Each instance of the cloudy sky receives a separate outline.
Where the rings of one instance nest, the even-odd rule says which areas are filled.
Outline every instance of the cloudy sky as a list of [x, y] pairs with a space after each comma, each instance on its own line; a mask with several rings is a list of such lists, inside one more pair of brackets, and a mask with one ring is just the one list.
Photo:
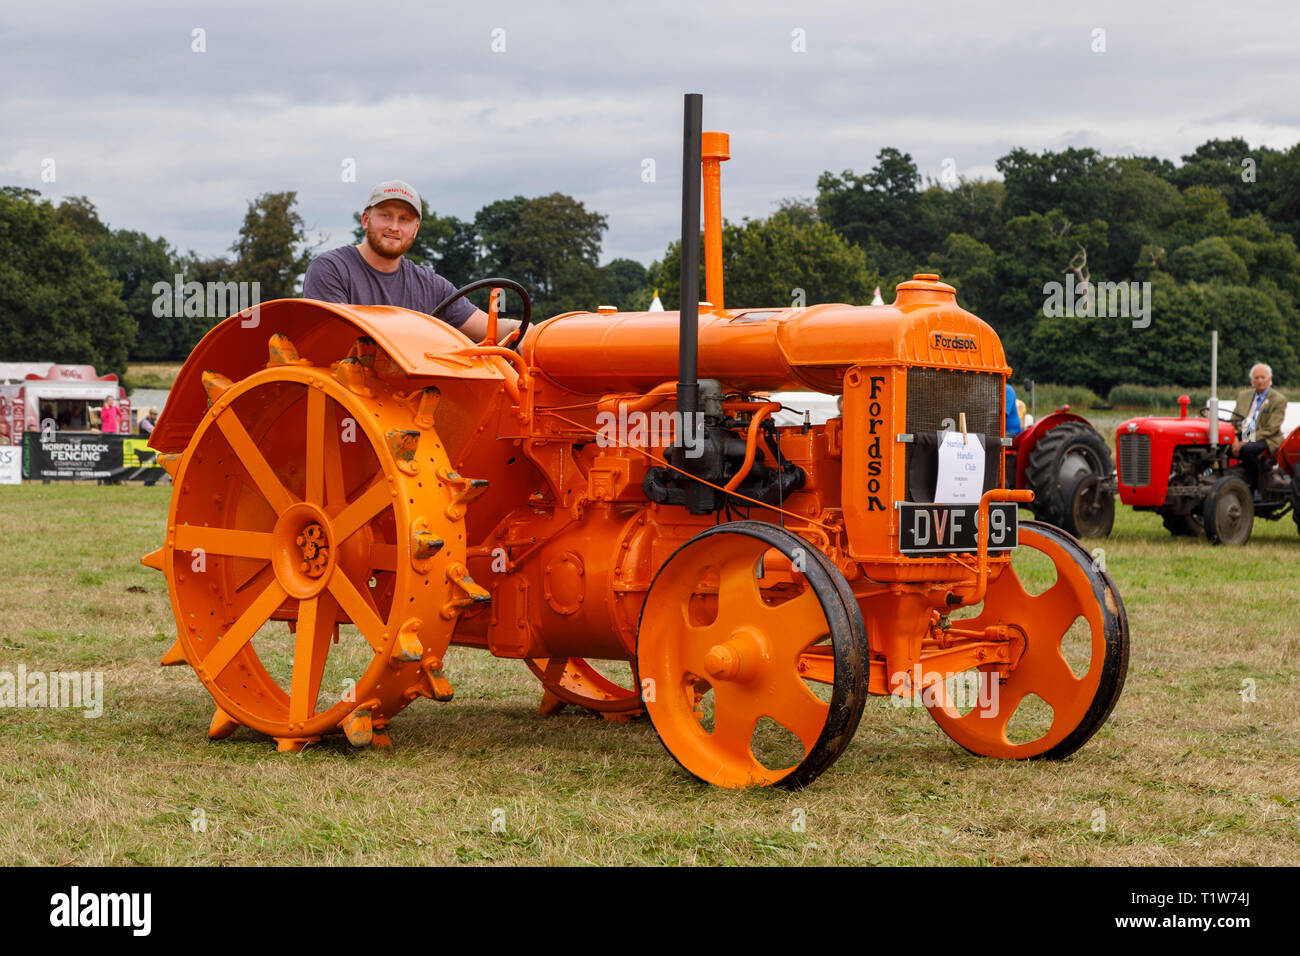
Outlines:
[[[992, 176], [996, 159], [1016, 145], [1038, 150], [1072, 145], [1177, 158], [1210, 137], [1244, 136], [1251, 144], [1287, 148], [1300, 140], [1300, 10], [1291, 2], [1059, 2], [1048, 0], [726, 2], [483, 0], [453, 3], [102, 2], [4, 2], [0, 10], [0, 183], [37, 187], [45, 196], [87, 195], [112, 227], [138, 229], [205, 256], [224, 254], [237, 232], [249, 199], [264, 191], [295, 190], [312, 236], [331, 246], [350, 240], [351, 217], [375, 182], [397, 176], [416, 184], [436, 212], [469, 218], [487, 202], [514, 195], [572, 194], [609, 218], [602, 258], [656, 259], [679, 230], [682, 93], [703, 93], [705, 128], [729, 131], [733, 158], [723, 169], [724, 215], [764, 217], [783, 196], [814, 196], [821, 171], [868, 170], [883, 145], [905, 150], [933, 177], [950, 158], [961, 175]], [[655, 160], [655, 182], [642, 181], [645, 159]], [[344, 181], [348, 162], [355, 163], [356, 182]]]

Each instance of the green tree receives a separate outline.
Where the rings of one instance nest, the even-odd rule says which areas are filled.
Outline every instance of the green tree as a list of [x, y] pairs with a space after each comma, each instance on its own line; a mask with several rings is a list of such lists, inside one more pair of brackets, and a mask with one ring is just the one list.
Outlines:
[[1043, 381], [1077, 384], [1079, 380], [1068, 377], [1068, 366], [1060, 369], [1061, 354], [1047, 355], [1029, 342], [1031, 331], [1044, 316], [1048, 283], [1065, 283], [1072, 273], [1076, 284], [1097, 279], [1089, 263], [1106, 251], [1106, 222], [1074, 223], [1060, 209], [1052, 209], [1046, 214], [1034, 213], [1013, 218], [1006, 224], [1006, 246], [996, 254], [996, 304], [978, 314], [992, 325], [1001, 337], [1010, 362], [1017, 371]]
[[1022, 148], [1016, 148], [996, 162], [996, 168], [1002, 173], [1005, 187], [1005, 206], [1008, 217], [1017, 217], [1058, 208], [1071, 221], [1107, 220], [1109, 211], [1109, 185], [1116, 172], [1113, 162], [1094, 149], [1069, 148], [1059, 152], [1032, 153]]
[[938, 273], [944, 281], [956, 287], [958, 301], [963, 307], [981, 317], [990, 316], [996, 308], [998, 295], [996, 254], [991, 247], [964, 233], [955, 233], [948, 236], [941, 253], [933, 256], [926, 271]]
[[474, 225], [482, 252], [478, 265], [480, 272], [484, 275], [496, 275], [510, 277], [514, 269], [512, 240], [518, 230], [522, 208], [528, 201], [524, 196], [517, 195], [509, 199], [498, 200], [480, 209], [475, 216]]
[[[725, 304], [727, 308], [789, 307], [801, 298], [808, 305], [826, 302], [868, 303], [881, 276], [868, 267], [866, 254], [822, 221], [802, 226], [783, 211], [763, 220], [746, 219], [742, 224], [724, 223], [723, 235]], [[657, 284], [666, 309], [677, 310], [680, 299], [681, 242], [671, 243], [658, 270]], [[705, 295], [705, 282], [702, 268], [700, 283], [701, 298]]]
[[1179, 206], [1181, 199], [1177, 189], [1150, 168], [1151, 162], [1140, 159], [1117, 159], [1110, 182], [1107, 215], [1107, 254], [1098, 260], [1095, 272], [1098, 278], [1119, 280], [1128, 276], [1142, 261], [1142, 249], [1149, 245], [1162, 246], [1161, 226]]
[[1196, 185], [1211, 188], [1224, 196], [1231, 214], [1235, 217], [1267, 212], [1275, 196], [1283, 154], [1266, 147], [1251, 148], [1243, 138], [1236, 137], [1226, 140], [1213, 139], [1199, 146], [1190, 154], [1182, 157], [1182, 164], [1170, 172], [1169, 180], [1182, 190]]
[[1300, 239], [1300, 142], [1284, 153], [1280, 153], [1272, 169], [1265, 170], [1269, 178], [1265, 181], [1271, 193], [1266, 212], [1269, 221], [1277, 230], [1288, 233], [1294, 238]]
[[128, 357], [133, 360], [154, 361], [184, 358], [188, 353], [185, 343], [188, 338], [186, 317], [156, 316], [154, 285], [161, 282], [171, 285], [181, 270], [179, 258], [164, 238], [151, 239], [142, 232], [111, 229], [101, 221], [94, 205], [86, 196], [66, 198], [56, 209], [56, 217], [82, 237], [91, 253], [122, 286], [122, 299], [127, 311], [136, 322], [137, 332]]
[[982, 244], [996, 247], [1002, 243], [1004, 224], [1002, 205], [1006, 187], [999, 181], [971, 180], [960, 177], [956, 185], [950, 189], [933, 183], [920, 194], [918, 201], [918, 214], [927, 249], [936, 250], [954, 233], [966, 234]]
[[137, 330], [121, 299], [121, 287], [94, 258], [76, 227], [60, 221], [54, 207], [31, 189], [5, 187], [0, 190], [0, 360], [17, 361], [49, 360], [53, 362], [94, 365], [100, 373], [124, 374], [129, 346]]
[[604, 303], [615, 305], [622, 310], [632, 310], [632, 299], [640, 291], [646, 287], [648, 273], [646, 267], [634, 260], [623, 258], [618, 258], [601, 267], [603, 282], [601, 297]]
[[921, 178], [911, 155], [887, 146], [878, 153], [876, 166], [867, 174], [857, 174], [849, 169], [838, 175], [826, 172], [819, 177], [817, 207], [821, 220], [851, 242], [865, 247], [873, 240], [884, 248], [914, 254], [922, 251], [924, 232], [920, 221], [918, 188]]
[[778, 202], [776, 212], [784, 214], [795, 224], [799, 226], [809, 226], [820, 221], [820, 216], [815, 198], [794, 197], [786, 197]]
[[100, 219], [96, 207], [86, 196], [66, 197], [56, 209], [56, 217], [62, 223], [70, 227], [79, 234], [89, 247], [109, 234], [110, 230]]
[[1221, 281], [1228, 284], [1246, 284], [1249, 278], [1249, 271], [1243, 258], [1234, 251], [1231, 244], [1224, 237], [1216, 236], [1203, 239], [1194, 244], [1177, 249], [1169, 256], [1169, 270], [1176, 279], [1194, 282]]
[[570, 310], [594, 310], [599, 303], [603, 278], [598, 263], [601, 240], [608, 221], [604, 215], [587, 211], [582, 202], [560, 193], [533, 198], [518, 196], [485, 206], [474, 218], [484, 252], [479, 265], [481, 274], [513, 278], [528, 289], [533, 300], [535, 320]]
[[[225, 257], [202, 258], [192, 250], [180, 259], [178, 271], [183, 275], [186, 283], [195, 282], [206, 289], [210, 284], [234, 282], [234, 264]], [[197, 344], [210, 329], [229, 316], [223, 315], [202, 315], [198, 316], [177, 316], [170, 320], [173, 324], [173, 338], [177, 355], [181, 358], [186, 358]]]
[[295, 296], [298, 282], [312, 258], [312, 249], [307, 246], [303, 220], [296, 210], [296, 191], [264, 193], [250, 202], [238, 238], [230, 250], [235, 254], [234, 278], [239, 281], [260, 283], [260, 299], [264, 301]]

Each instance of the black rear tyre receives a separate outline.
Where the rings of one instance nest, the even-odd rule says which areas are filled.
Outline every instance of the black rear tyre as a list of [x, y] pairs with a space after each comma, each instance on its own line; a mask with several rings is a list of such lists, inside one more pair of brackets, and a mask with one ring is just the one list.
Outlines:
[[[1088, 475], [1096, 476], [1102, 484], [1115, 472], [1113, 457], [1102, 435], [1086, 424], [1070, 421], [1058, 425], [1039, 438], [1031, 451], [1026, 470], [1026, 479], [1036, 498], [1030, 506], [1037, 519], [1057, 526], [1078, 537], [1108, 535], [1113, 523], [1113, 495], [1109, 504], [1110, 521], [1103, 519], [1106, 509], [1102, 503], [1096, 502], [1088, 507], [1092, 514], [1081, 528], [1075, 521], [1076, 493], [1081, 490], [1081, 479]], [[1109, 489], [1103, 484], [1099, 494], [1110, 495]], [[1097, 533], [1086, 530], [1089, 524]]]
[[1077, 538], [1107, 538], [1113, 527], [1115, 513], [1114, 494], [1103, 478], [1089, 473], [1080, 473], [1075, 476], [1066, 491], [1066, 499], [1070, 507], [1060, 528]]
[[1291, 487], [1290, 494], [1292, 506], [1292, 515], [1297, 527], [1298, 534], [1300, 531], [1300, 475], [1293, 475], [1291, 479]]

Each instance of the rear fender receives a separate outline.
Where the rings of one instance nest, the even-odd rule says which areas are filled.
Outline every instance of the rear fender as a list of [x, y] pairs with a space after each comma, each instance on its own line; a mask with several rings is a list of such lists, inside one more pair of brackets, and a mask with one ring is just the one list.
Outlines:
[[203, 371], [215, 371], [236, 382], [268, 365], [268, 338], [277, 332], [291, 339], [300, 356], [324, 368], [345, 357], [358, 336], [369, 336], [411, 377], [478, 379], [494, 384], [517, 374], [503, 359], [491, 358], [473, 362], [453, 357], [449, 354], [476, 344], [451, 325], [422, 313], [391, 306], [353, 306], [303, 299], [280, 299], [261, 304], [256, 313], [232, 315], [207, 333], [184, 363], [148, 445], [162, 452], [183, 452], [207, 409], [207, 398], [201, 382]]
[[1094, 427], [1088, 420], [1067, 410], [1058, 410], [1042, 418], [1016, 436], [1011, 447], [1011, 452], [1016, 455], [1016, 463], [1015, 488], [1027, 488], [1026, 472], [1029, 459], [1035, 445], [1051, 429], [1065, 422], [1079, 422], [1090, 428]]
[[1279, 448], [1275, 457], [1279, 466], [1284, 473], [1294, 478], [1298, 477], [1296, 470], [1297, 466], [1300, 462], [1300, 426], [1291, 431]]

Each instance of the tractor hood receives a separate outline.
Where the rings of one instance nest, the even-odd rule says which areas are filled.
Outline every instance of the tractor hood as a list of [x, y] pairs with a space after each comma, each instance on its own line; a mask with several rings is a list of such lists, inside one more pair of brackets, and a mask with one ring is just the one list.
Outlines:
[[[699, 375], [747, 390], [806, 389], [838, 395], [845, 371], [856, 365], [930, 365], [1009, 375], [1000, 339], [986, 323], [957, 305], [954, 288], [925, 273], [899, 285], [895, 303], [883, 306], [825, 304], [812, 307], [723, 310], [702, 304], [699, 319]], [[679, 314], [675, 312], [645, 313], [572, 313], [552, 318], [528, 336], [523, 355], [547, 377], [562, 387], [589, 394], [650, 388], [678, 377]]]

